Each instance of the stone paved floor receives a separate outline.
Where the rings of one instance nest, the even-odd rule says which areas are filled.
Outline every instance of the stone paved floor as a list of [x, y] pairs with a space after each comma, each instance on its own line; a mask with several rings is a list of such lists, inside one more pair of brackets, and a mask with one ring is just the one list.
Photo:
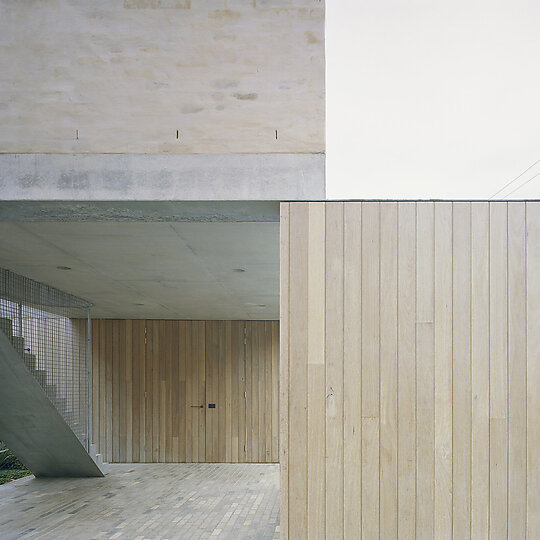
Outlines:
[[104, 479], [37, 479], [29, 477], [0, 486], [0, 539], [7, 540], [19, 538], [62, 539], [127, 539], [131, 540], [158, 539], [279, 539], [279, 465], [254, 464], [112, 464], [110, 473]]

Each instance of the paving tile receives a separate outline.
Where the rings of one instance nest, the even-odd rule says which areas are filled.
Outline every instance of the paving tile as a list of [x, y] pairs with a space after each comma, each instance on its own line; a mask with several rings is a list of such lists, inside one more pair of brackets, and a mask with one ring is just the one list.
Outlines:
[[27, 539], [82, 540], [99, 539], [160, 540], [193, 539], [252, 539], [275, 540], [279, 538], [279, 466], [274, 464], [115, 464], [108, 475], [101, 479], [45, 479], [25, 478], [0, 487], [0, 536], [1, 540]]

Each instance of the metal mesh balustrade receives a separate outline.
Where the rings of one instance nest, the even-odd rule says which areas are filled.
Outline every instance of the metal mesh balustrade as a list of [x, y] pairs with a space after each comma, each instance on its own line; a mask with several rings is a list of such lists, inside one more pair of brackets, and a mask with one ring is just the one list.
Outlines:
[[90, 304], [84, 300], [5, 269], [0, 269], [0, 329], [6, 334], [28, 369], [39, 383], [48, 397], [84, 446], [89, 449], [90, 416], [89, 401], [89, 353], [88, 340], [90, 329]]

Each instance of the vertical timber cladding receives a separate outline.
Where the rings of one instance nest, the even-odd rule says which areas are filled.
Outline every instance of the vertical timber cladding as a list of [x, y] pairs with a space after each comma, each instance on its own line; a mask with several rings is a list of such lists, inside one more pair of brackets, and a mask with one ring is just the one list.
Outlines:
[[92, 325], [92, 372], [93, 406], [92, 414], [93, 440], [108, 462], [278, 462], [279, 321], [93, 320]]
[[280, 391], [281, 533], [283, 538], [368, 538], [540, 538], [540, 268], [540, 202], [331, 202], [327, 203], [283, 203], [281, 211], [281, 384]]

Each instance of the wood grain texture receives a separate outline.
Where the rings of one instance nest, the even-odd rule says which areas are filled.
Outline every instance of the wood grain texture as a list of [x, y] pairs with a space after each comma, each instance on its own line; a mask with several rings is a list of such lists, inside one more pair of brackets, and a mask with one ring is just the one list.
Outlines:
[[362, 284], [358, 277], [358, 270], [362, 263], [362, 218], [361, 203], [344, 205], [344, 256], [348, 263], [344, 268], [344, 305], [343, 309], [344, 325], [344, 366], [344, 454], [343, 458], [344, 478], [351, 478], [355, 481], [344, 482], [344, 537], [348, 539], [358, 538], [361, 533], [362, 523], [362, 403], [362, 364], [361, 360], [362, 346], [361, 318], [362, 306]]
[[[304, 539], [320, 537], [323, 526], [326, 538], [522, 539], [540, 537], [540, 353], [540, 202], [371, 202], [287, 203], [282, 206], [281, 241], [281, 382], [281, 386], [280, 452], [282, 476], [281, 533], [284, 538]], [[322, 440], [327, 458], [321, 462]]]
[[[279, 321], [93, 320], [92, 327], [93, 440], [108, 462], [278, 462]], [[246, 371], [251, 378], [251, 400], [246, 400]], [[257, 408], [246, 414], [247, 403]], [[250, 442], [246, 450], [246, 433]], [[216, 408], [207, 407], [211, 402]]]
[[[326, 208], [325, 289], [326, 333], [325, 337], [326, 347], [326, 469], [326, 538], [337, 538], [343, 533], [344, 513], [344, 470], [343, 466], [344, 422], [344, 366], [343, 362], [344, 330], [343, 312], [344, 294], [344, 222], [343, 203], [327, 203]], [[291, 380], [291, 395], [295, 393], [294, 380]], [[291, 326], [291, 344], [296, 336]], [[292, 221], [296, 212], [291, 212]], [[291, 203], [291, 209], [297, 206]], [[352, 481], [359, 481], [358, 476]], [[291, 297], [291, 304], [295, 300]]]
[[290, 373], [289, 356], [289, 331], [290, 273], [290, 216], [289, 203], [281, 203], [280, 208], [280, 301], [279, 372], [280, 383], [279, 390], [279, 452], [280, 474], [280, 521], [288, 525], [280, 530], [282, 540], [289, 540], [289, 412]]
[[540, 204], [536, 202], [526, 202], [526, 328], [527, 342], [526, 355], [527, 371], [526, 376], [527, 382], [526, 407], [527, 425], [526, 429], [527, 439], [527, 476], [526, 532], [529, 539], [540, 537], [540, 394], [538, 390], [540, 386], [540, 282], [539, 278], [540, 268]]

